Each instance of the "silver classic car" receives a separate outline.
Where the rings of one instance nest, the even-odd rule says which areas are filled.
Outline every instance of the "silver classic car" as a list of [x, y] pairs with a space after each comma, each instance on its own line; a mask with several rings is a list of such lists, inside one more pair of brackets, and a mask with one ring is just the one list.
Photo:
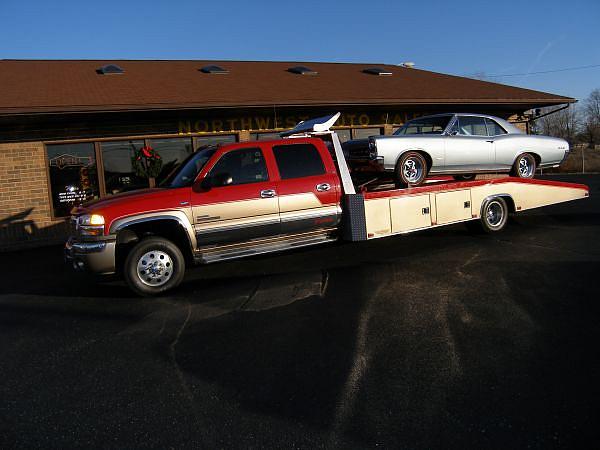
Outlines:
[[343, 145], [348, 160], [356, 164], [377, 162], [387, 171], [393, 171], [398, 185], [420, 185], [428, 175], [448, 174], [464, 180], [473, 179], [477, 173], [492, 173], [505, 172], [520, 178], [533, 178], [536, 168], [557, 167], [566, 157], [569, 151], [569, 145], [565, 140], [546, 136], [528, 135], [509, 122], [497, 117], [463, 113], [424, 116], [408, 122], [390, 136], [373, 136], [366, 140], [349, 141]]

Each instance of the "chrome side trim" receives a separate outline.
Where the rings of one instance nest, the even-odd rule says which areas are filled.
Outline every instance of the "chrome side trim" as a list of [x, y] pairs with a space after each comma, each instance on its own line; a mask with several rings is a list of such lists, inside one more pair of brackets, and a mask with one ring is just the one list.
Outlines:
[[286, 222], [303, 219], [317, 218], [322, 216], [341, 215], [341, 207], [334, 205], [336, 206], [325, 207], [306, 210], [284, 212], [280, 214], [281, 218], [281, 222]]
[[233, 224], [234, 225], [226, 224], [220, 224], [216, 226], [206, 227], [208, 228], [200, 228], [199, 224], [195, 227], [197, 233], [213, 233], [217, 232], [230, 231], [242, 229], [250, 227], [268, 225], [272, 224], [276, 224], [280, 222], [279, 218], [273, 219], [272, 218], [262, 219], [259, 218], [245, 223]]
[[299, 248], [328, 242], [337, 239], [333, 230], [322, 230], [322, 231], [305, 234], [291, 235], [246, 242], [242, 244], [238, 244], [225, 246], [218, 246], [201, 249], [195, 258], [197, 263], [204, 264], [262, 254], [269, 253], [295, 248]]

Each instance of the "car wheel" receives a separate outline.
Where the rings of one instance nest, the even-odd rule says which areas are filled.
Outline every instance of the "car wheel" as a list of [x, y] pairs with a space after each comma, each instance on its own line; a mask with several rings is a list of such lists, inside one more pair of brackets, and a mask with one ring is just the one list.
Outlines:
[[529, 179], [534, 177], [536, 168], [536, 161], [532, 154], [527, 153], [523, 153], [517, 157], [513, 166], [511, 173], [511, 175], [520, 178], [524, 178]]
[[476, 178], [476, 174], [460, 174], [462, 175], [457, 175], [453, 176], [454, 179], [458, 181], [471, 181], [475, 179]]
[[501, 197], [496, 197], [483, 202], [481, 213], [481, 224], [484, 231], [489, 233], [501, 231], [505, 226], [508, 220], [509, 210], [506, 201]]
[[184, 276], [185, 268], [185, 260], [181, 251], [172, 241], [159, 237], [149, 237], [136, 244], [126, 257], [123, 269], [124, 277], [129, 287], [136, 293], [143, 296], [152, 296], [160, 294], [174, 288], [180, 284]]
[[396, 183], [402, 187], [407, 186], [418, 186], [424, 182], [428, 172], [427, 162], [423, 155], [417, 152], [407, 152], [401, 156], [396, 168]]

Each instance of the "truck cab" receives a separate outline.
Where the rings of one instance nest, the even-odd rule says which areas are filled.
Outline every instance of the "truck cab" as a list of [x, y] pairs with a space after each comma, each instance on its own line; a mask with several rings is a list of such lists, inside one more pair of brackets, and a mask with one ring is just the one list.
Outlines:
[[[75, 210], [73, 218], [73, 236], [68, 240], [66, 254], [75, 269], [107, 274], [122, 271], [130, 286], [139, 294], [155, 294], [171, 288], [184, 264], [205, 263], [313, 244], [335, 239], [335, 232], [341, 220], [341, 187], [335, 164], [325, 143], [319, 137], [252, 142], [203, 147], [186, 159], [159, 187], [122, 194], [88, 204]], [[155, 250], [147, 248], [129, 273], [131, 254], [142, 242], [152, 240]]]

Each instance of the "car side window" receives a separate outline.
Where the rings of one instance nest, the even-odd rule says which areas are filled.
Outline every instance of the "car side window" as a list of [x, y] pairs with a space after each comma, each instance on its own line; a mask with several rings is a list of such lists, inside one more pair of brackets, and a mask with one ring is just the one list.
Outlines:
[[486, 125], [484, 118], [480, 117], [470, 116], [462, 116], [458, 118], [459, 124], [459, 134], [469, 136], [488, 136], [487, 132]]
[[289, 145], [278, 145], [273, 147], [273, 151], [282, 180], [296, 178], [325, 174], [325, 168], [320, 153], [314, 145], [310, 144], [291, 144]]
[[507, 131], [502, 128], [498, 123], [491, 119], [485, 118], [485, 120], [487, 128], [488, 136], [496, 136], [504, 134], [507, 134]]
[[260, 182], [268, 181], [268, 173], [264, 157], [260, 148], [242, 148], [244, 149], [233, 150], [226, 153], [222, 156], [211, 170], [209, 176], [214, 177], [219, 175], [228, 174], [233, 179], [231, 185], [236, 185]]

